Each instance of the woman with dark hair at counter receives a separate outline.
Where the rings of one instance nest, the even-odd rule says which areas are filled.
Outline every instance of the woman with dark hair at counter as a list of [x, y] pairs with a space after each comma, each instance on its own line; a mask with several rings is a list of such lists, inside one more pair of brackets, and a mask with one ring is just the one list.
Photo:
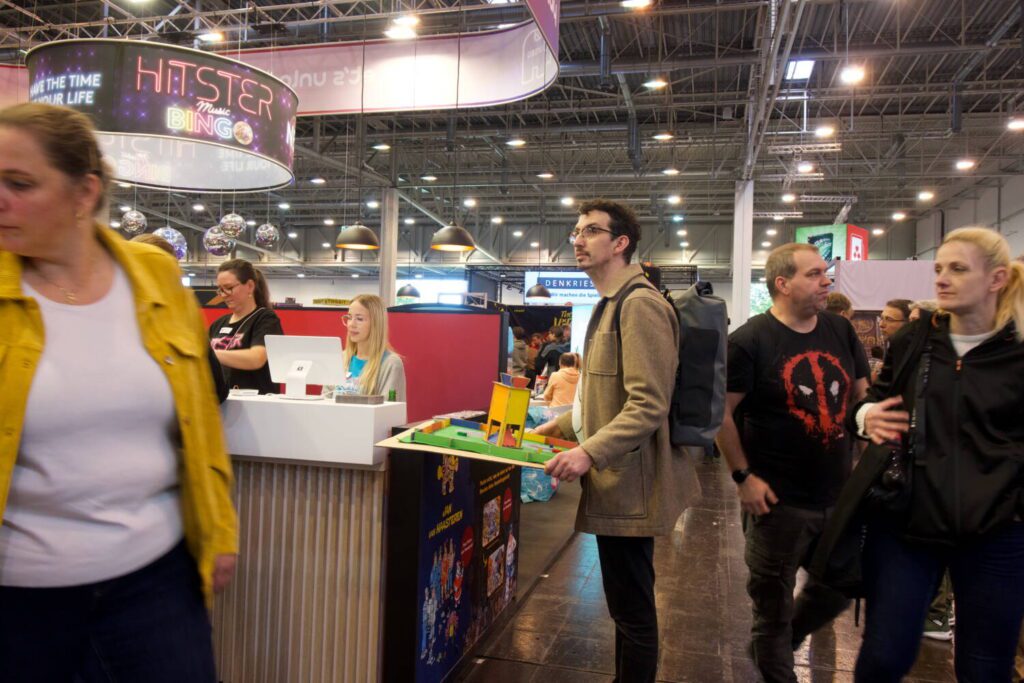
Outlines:
[[232, 476], [205, 349], [207, 342], [194, 294], [182, 286], [177, 262], [157, 249], [127, 242], [96, 219], [106, 212], [106, 190], [111, 178], [88, 117], [70, 109], [40, 104], [19, 104], [0, 111], [0, 387], [0, 654], [1, 678], [8, 683], [39, 681], [216, 682], [209, 613], [213, 592], [226, 586], [235, 568], [238, 523], [230, 497]]
[[225, 382], [229, 388], [258, 390], [260, 394], [279, 393], [279, 386], [271, 380], [265, 341], [266, 335], [283, 335], [280, 319], [271, 307], [268, 288], [263, 274], [245, 259], [233, 259], [224, 262], [218, 267], [217, 288], [219, 297], [232, 313], [216, 319], [209, 327], [210, 344], [224, 369]]

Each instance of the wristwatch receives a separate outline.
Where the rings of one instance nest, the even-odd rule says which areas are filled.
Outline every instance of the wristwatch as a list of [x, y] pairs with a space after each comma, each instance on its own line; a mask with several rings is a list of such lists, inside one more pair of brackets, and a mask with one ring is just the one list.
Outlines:
[[734, 482], [739, 485], [744, 483], [745, 480], [750, 476], [751, 472], [749, 468], [743, 469], [738, 469], [731, 472], [731, 477]]

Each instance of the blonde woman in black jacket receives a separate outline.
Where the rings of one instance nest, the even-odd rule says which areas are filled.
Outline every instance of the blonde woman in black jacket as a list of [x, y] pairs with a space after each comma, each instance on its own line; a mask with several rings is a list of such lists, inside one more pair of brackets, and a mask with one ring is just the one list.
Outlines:
[[[935, 285], [940, 311], [909, 325], [896, 336], [879, 380], [863, 403], [854, 409], [858, 429], [875, 444], [859, 467], [876, 469], [869, 478], [853, 476], [848, 487], [862, 486], [858, 492], [844, 491], [843, 500], [861, 501], [891, 461], [868, 456], [893, 443], [913, 454], [906, 468], [910, 481], [904, 509], [890, 503], [876, 508], [869, 522], [862, 564], [867, 613], [864, 638], [854, 675], [858, 683], [900, 682], [915, 662], [921, 638], [921, 626], [942, 575], [948, 568], [956, 597], [955, 665], [958, 682], [1009, 682], [1024, 610], [1024, 368], [1024, 264], [1011, 261], [1007, 243], [996, 231], [980, 228], [965, 228], [949, 233], [937, 253]], [[837, 509], [836, 525], [852, 511]]]

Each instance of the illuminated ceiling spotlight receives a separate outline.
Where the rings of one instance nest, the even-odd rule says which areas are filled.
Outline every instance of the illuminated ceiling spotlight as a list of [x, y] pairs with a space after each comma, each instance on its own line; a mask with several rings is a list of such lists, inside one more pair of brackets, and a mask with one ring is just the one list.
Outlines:
[[1007, 129], [1015, 132], [1024, 130], [1024, 118], [1018, 117], [1012, 117], [1007, 123]]
[[549, 172], [544, 171], [546, 172], [541, 172], [537, 174], [537, 177], [541, 179], [552, 179], [554, 176], [554, 174]]
[[404, 219], [404, 223], [407, 225], [413, 225], [416, 223], [416, 219], [412, 217], [409, 217]]
[[760, 244], [762, 248], [769, 248], [773, 245], [771, 241], [764, 241]]
[[121, 182], [117, 182], [118, 187], [126, 189], [132, 187], [131, 183]]
[[316, 185], [322, 185], [326, 183], [326, 179], [322, 177], [318, 176], [310, 179], [309, 183]]
[[298, 238], [298, 233], [293, 231], [286, 234], [289, 239], [294, 239]]
[[648, 8], [653, 4], [653, 0], [622, 0], [620, 3], [621, 6], [628, 9], [640, 10]]
[[662, 169], [662, 174], [669, 176], [676, 176], [680, 174], [679, 170], [673, 167]]
[[907, 216], [903, 211], [897, 211], [892, 214], [892, 220], [897, 221], [901, 221], [905, 220]]
[[[196, 212], [200, 212], [205, 211], [205, 207], [202, 203], [197, 203], [192, 205], [192, 210]], [[122, 209], [123, 211], [123, 206]]]
[[377, 200], [370, 200], [366, 202], [366, 206], [371, 209], [375, 209], [379, 208], [380, 204]]
[[520, 238], [523, 236], [523, 232], [519, 230], [517, 230], [512, 233], [513, 237]]
[[676, 232], [677, 236], [684, 237], [688, 234], [687, 230], [683, 229]]
[[828, 138], [833, 136], [836, 131], [835, 126], [828, 124], [821, 124], [815, 128], [814, 133], [815, 137], [820, 138]]
[[492, 224], [496, 224], [498, 225], [503, 224], [503, 217], [501, 216], [494, 216], [490, 219]]
[[[121, 205], [119, 208], [122, 213], [125, 213], [132, 210], [132, 207], [127, 205]], [[200, 211], [204, 209], [203, 208], [195, 209], [194, 205], [193, 210], [194, 210]], [[195, 205], [198, 206], [202, 207], [202, 205]]]
[[809, 161], [802, 161], [797, 164], [797, 169], [798, 173], [803, 174], [808, 174], [813, 172], [815, 168], [814, 164]]
[[874, 228], [871, 233], [875, 236], [880, 236], [884, 234], [884, 229], [880, 228]]
[[215, 43], [224, 42], [225, 36], [221, 31], [208, 31], [198, 35], [197, 37], [199, 41], [207, 43]]
[[278, 204], [278, 208], [282, 210], [288, 210], [292, 207], [291, 206], [288, 202], [281, 202]]
[[379, 151], [387, 151], [391, 149], [390, 145], [382, 142], [372, 146], [373, 149]]
[[331, 226], [333, 226], [335, 223], [334, 219], [330, 218], [325, 218], [323, 221], [324, 225]]
[[864, 67], [860, 65], [855, 65], [849, 64], [844, 66], [840, 73], [840, 78], [841, 82], [847, 85], [855, 85], [860, 83], [864, 80], [866, 73]]
[[111, 228], [120, 228], [121, 226], [121, 222], [116, 220], [112, 220], [109, 224]]
[[780, 222], [784, 220], [784, 217], [780, 215], [776, 215], [772, 217], [775, 222]]
[[531, 248], [538, 248], [540, 245], [540, 243], [538, 242], [531, 242], [530, 245]]
[[253, 227], [257, 225], [257, 223], [255, 220], [249, 219], [250, 220], [246, 220], [246, 225], [250, 227]]
[[507, 140], [505, 144], [510, 147], [517, 148], [522, 147], [526, 145], [526, 140], [517, 137]]
[[428, 182], [433, 182], [437, 180], [437, 177], [433, 175], [425, 175], [421, 176], [421, 180]]
[[409, 40], [417, 37], [417, 33], [415, 28], [419, 23], [419, 18], [413, 15], [404, 15], [395, 18], [388, 29], [383, 33], [388, 38], [394, 40]]
[[332, 247], [332, 245], [328, 242], [323, 242], [321, 246], [322, 246], [322, 248], [328, 249]]
[[680, 223], [684, 221], [685, 217], [680, 214], [676, 214], [672, 216], [672, 221], [676, 223]]
[[963, 158], [955, 161], [955, 168], [961, 171], [965, 171], [973, 169], [976, 165], [976, 161], [972, 159], [967, 158]]
[[674, 138], [674, 134], [666, 131], [657, 133], [652, 136], [654, 140], [659, 141], [666, 141], [670, 140]]
[[682, 198], [678, 195], [669, 195], [666, 201], [671, 205], [677, 205], [682, 202]]
[[643, 83], [644, 87], [652, 90], [665, 88], [668, 84], [668, 81], [660, 77], [655, 77], [648, 80]]
[[927, 190], [923, 190], [918, 193], [917, 198], [920, 201], [930, 201], [935, 198], [934, 192]]
[[477, 206], [477, 200], [474, 198], [467, 198], [463, 201], [463, 205], [468, 208], [472, 208]]
[[794, 203], [796, 200], [796, 195], [792, 193], [786, 193], [781, 196], [781, 201], [785, 203]]
[[766, 231], [766, 235], [773, 237], [777, 235], [778, 233], [779, 232], [775, 229], [767, 229]]
[[560, 201], [563, 206], [572, 206], [575, 201], [573, 197], [569, 196], [563, 196]]
[[683, 241], [681, 242], [680, 243], [680, 247], [685, 249], [689, 247], [689, 242], [687, 241]]

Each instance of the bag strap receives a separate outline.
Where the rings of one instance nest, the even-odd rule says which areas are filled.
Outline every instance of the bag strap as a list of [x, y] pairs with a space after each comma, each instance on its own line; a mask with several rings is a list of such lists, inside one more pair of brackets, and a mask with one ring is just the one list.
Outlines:
[[[617, 344], [617, 352], [621, 361], [622, 349], [620, 323], [620, 313], [622, 304], [634, 290], [648, 287], [653, 288], [648, 282], [642, 281], [623, 288], [613, 297], [602, 297], [595, 307], [588, 325], [586, 336], [586, 343], [592, 338], [603, 315], [609, 301], [614, 301], [616, 305], [613, 317], [613, 327], [616, 334]], [[585, 346], [583, 355], [587, 355]]]

